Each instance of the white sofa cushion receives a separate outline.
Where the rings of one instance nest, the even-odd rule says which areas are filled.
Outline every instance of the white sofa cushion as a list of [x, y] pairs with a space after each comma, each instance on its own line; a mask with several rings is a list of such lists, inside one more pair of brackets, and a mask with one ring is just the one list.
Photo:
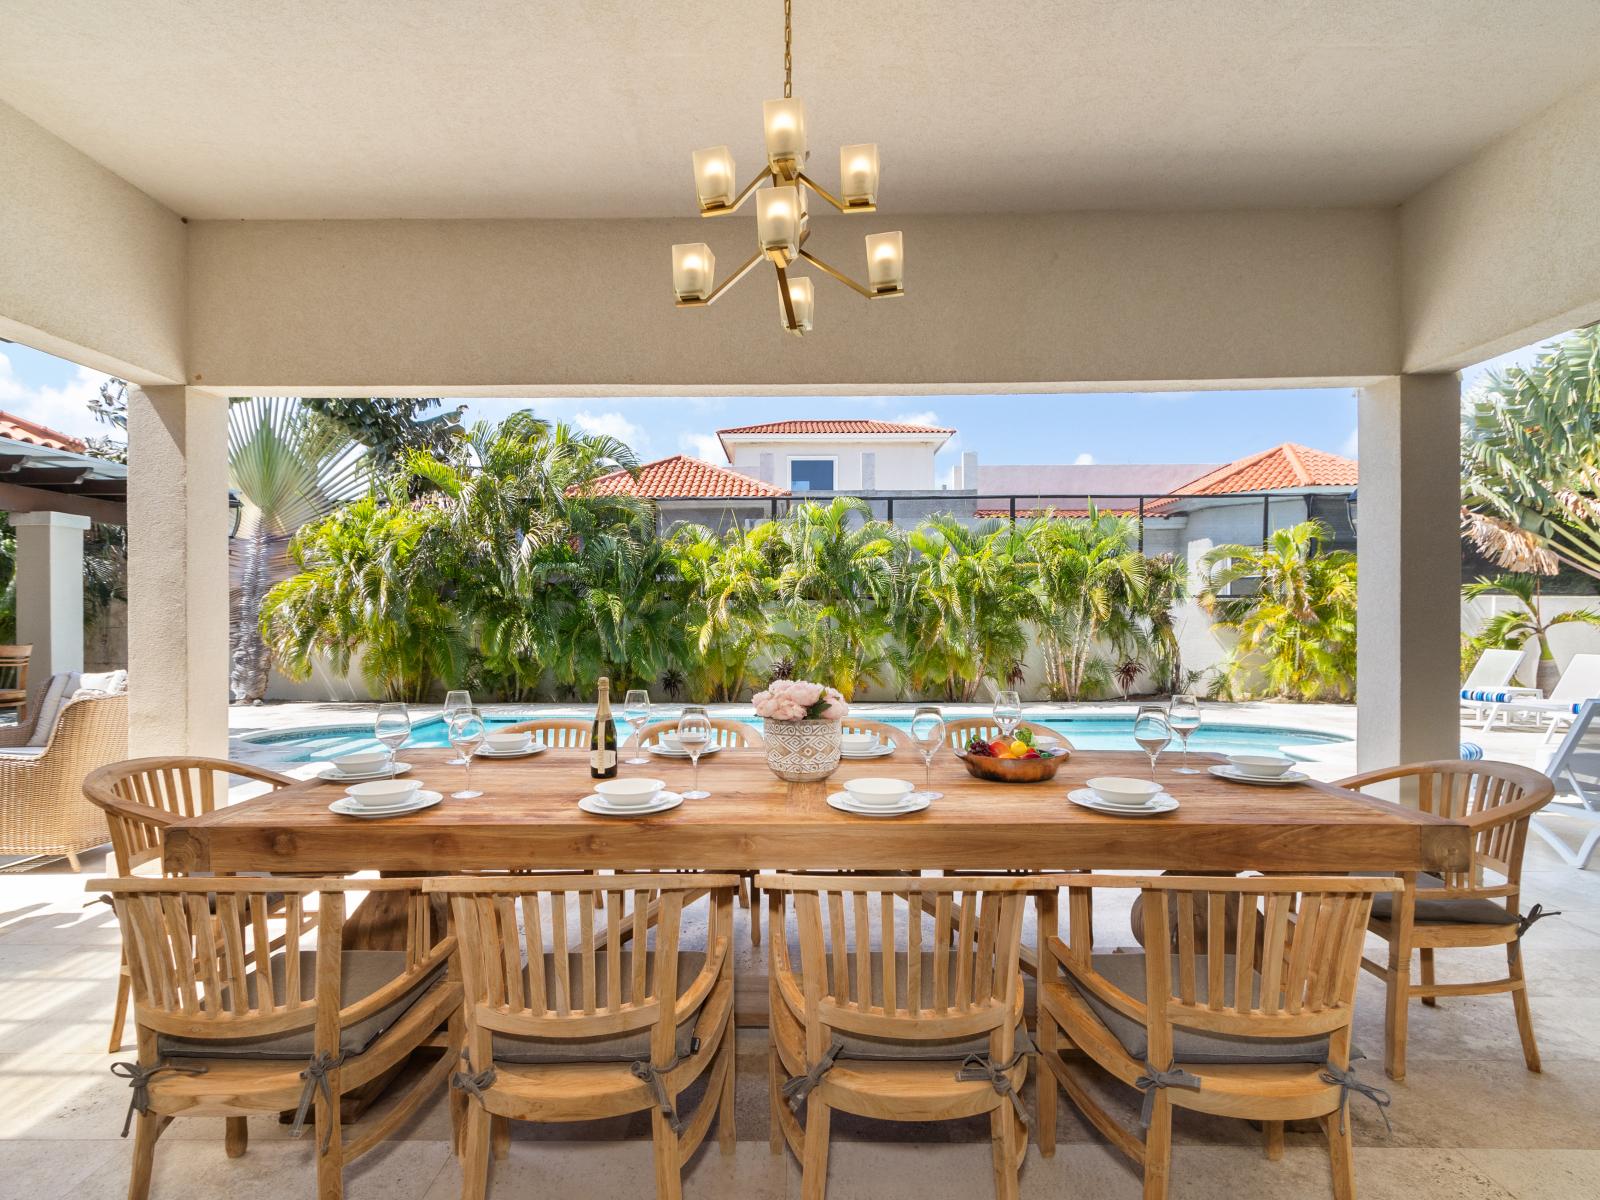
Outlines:
[[69, 698], [78, 688], [80, 676], [75, 671], [54, 675], [50, 678], [37, 704], [33, 729], [26, 745], [44, 747], [49, 741], [62, 708]]
[[92, 694], [121, 694], [127, 691], [127, 672], [124, 668], [112, 671], [96, 673], [85, 673], [79, 677], [78, 686], [72, 698]]

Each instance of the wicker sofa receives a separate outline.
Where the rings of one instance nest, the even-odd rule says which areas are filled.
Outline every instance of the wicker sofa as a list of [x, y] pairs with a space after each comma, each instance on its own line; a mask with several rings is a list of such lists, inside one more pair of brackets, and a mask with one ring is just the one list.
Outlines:
[[94, 769], [127, 757], [128, 706], [126, 693], [86, 695], [63, 704], [44, 748], [26, 746], [33, 727], [0, 730], [0, 856], [65, 856], [74, 870], [80, 870], [77, 853], [109, 841], [105, 815], [85, 798], [81, 787], [85, 776]]

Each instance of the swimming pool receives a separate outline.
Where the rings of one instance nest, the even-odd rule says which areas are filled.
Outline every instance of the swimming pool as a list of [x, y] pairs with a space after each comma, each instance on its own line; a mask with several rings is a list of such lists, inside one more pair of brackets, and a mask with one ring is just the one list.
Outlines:
[[[1344, 736], [1279, 725], [1247, 725], [1222, 721], [1205, 724], [1190, 737], [1190, 749], [1220, 753], [1242, 753], [1272, 749], [1296, 758], [1296, 748], [1349, 742]], [[352, 724], [249, 735], [243, 739], [252, 745], [270, 749], [275, 760], [289, 763], [325, 760], [357, 749], [376, 746], [369, 724]], [[1060, 731], [1076, 748], [1088, 750], [1135, 750], [1132, 715], [1105, 715], [1039, 717], [1037, 722]], [[417, 721], [409, 745], [439, 748], [447, 745], [444, 721], [439, 716]], [[490, 729], [528, 720], [529, 716], [506, 715], [489, 717]], [[538, 717], [587, 718], [588, 714], [577, 711], [539, 712]], [[904, 729], [911, 719], [908, 715], [873, 716]], [[751, 715], [728, 714], [759, 728], [760, 719]], [[618, 720], [619, 739], [626, 738], [631, 731], [624, 721]]]

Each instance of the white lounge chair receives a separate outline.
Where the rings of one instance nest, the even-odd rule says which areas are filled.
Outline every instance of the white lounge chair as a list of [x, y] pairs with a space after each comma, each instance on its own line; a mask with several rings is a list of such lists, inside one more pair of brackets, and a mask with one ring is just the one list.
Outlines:
[[[1549, 806], [1532, 818], [1532, 828], [1571, 865], [1581, 869], [1586, 867], [1600, 839], [1600, 719], [1600, 700], [1591, 699], [1582, 704], [1565, 738], [1545, 769], [1556, 785], [1556, 797]], [[1547, 821], [1550, 816], [1560, 818], [1577, 818], [1590, 823], [1591, 827], [1575, 850]]]
[[1481, 729], [1488, 730], [1497, 716], [1507, 717], [1507, 706], [1516, 700], [1533, 700], [1541, 698], [1542, 693], [1536, 688], [1510, 686], [1525, 655], [1522, 649], [1491, 649], [1483, 652], [1464, 682], [1460, 692], [1462, 706], [1473, 710], [1472, 720], [1482, 722]]
[[1600, 654], [1577, 654], [1570, 661], [1548, 698], [1513, 700], [1508, 705], [1513, 715], [1524, 714], [1549, 718], [1545, 739], [1547, 744], [1563, 722], [1570, 723], [1588, 699], [1600, 698]]

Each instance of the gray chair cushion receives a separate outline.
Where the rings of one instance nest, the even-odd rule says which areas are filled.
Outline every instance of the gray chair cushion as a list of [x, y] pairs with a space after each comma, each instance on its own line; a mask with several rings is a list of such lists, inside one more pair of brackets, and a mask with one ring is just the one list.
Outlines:
[[[1202, 1031], [1173, 1025], [1173, 1059], [1178, 1062], [1224, 1064], [1237, 1063], [1327, 1063], [1329, 1038], [1288, 1038], [1244, 1037]], [[1146, 1025], [1131, 1019], [1104, 1003], [1068, 975], [1065, 980], [1074, 987], [1132, 1058], [1144, 1061], [1149, 1053]], [[1146, 957], [1144, 953], [1098, 954], [1092, 957], [1093, 969], [1130, 996], [1143, 1002], [1146, 988]], [[1207, 1002], [1207, 955], [1196, 955], [1196, 1000], [1201, 1003]], [[1234, 955], [1225, 958], [1225, 1003], [1233, 1003]], [[1259, 1000], [1259, 974], [1254, 976], [1253, 1000]], [[1171, 971], [1176, 979], [1178, 964], [1174, 955]], [[1164, 1070], [1168, 1063], [1152, 1064]]]
[[[159, 1041], [160, 1054], [181, 1057], [289, 1059], [310, 1058], [314, 1051], [314, 1029], [307, 1028], [283, 1034], [257, 1037], [196, 1039], [162, 1036]], [[342, 953], [341, 1007], [348, 1007], [405, 974], [406, 954], [398, 951], [351, 951]], [[383, 1032], [398, 1021], [443, 974], [442, 966], [388, 1006], [341, 1031], [340, 1051], [349, 1058], [363, 1053]], [[315, 951], [301, 951], [301, 995], [306, 1001], [315, 998]], [[281, 950], [271, 960], [274, 995], [282, 995], [285, 984], [285, 958]], [[256, 994], [254, 973], [246, 978], [252, 1005]]]
[[[1445, 885], [1441, 877], [1420, 873], [1417, 878], [1418, 895], [1415, 908], [1415, 921], [1425, 923], [1503, 925], [1515, 925], [1518, 919], [1503, 904], [1487, 898], [1426, 899], [1426, 891], [1443, 889]], [[1374, 898], [1372, 917], [1386, 920], [1391, 919], [1393, 911], [1393, 893], [1381, 893]]]
[[[493, 1057], [498, 1062], [525, 1064], [649, 1061], [650, 1056], [651, 1027], [624, 1034], [581, 1038], [526, 1037], [496, 1032], [493, 1039]], [[677, 990], [680, 995], [706, 965], [705, 953], [683, 951], [678, 954]], [[675, 1037], [675, 1052], [682, 1058], [692, 1052], [694, 1027], [699, 1011], [681, 1015]], [[547, 954], [543, 957], [546, 998], [556, 995], [555, 958]], [[608, 987], [602, 956], [596, 978], [596, 1007], [608, 1004]], [[581, 996], [580, 956], [575, 953], [569, 956], [569, 976], [573, 992]], [[620, 971], [624, 981], [632, 977], [632, 951], [621, 951]], [[655, 951], [647, 951], [647, 977], [653, 979], [655, 971]]]

